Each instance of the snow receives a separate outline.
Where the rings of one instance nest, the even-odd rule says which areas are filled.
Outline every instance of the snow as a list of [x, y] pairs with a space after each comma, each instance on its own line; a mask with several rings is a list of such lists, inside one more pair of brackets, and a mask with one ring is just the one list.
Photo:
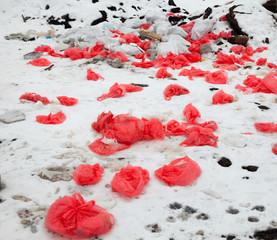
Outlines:
[[[82, 37], [86, 42], [76, 41], [84, 47], [94, 45], [96, 41], [108, 43], [113, 35], [108, 30], [102, 31], [108, 22], [91, 27], [90, 23], [102, 15], [98, 11], [105, 9], [108, 13], [109, 24], [125, 33], [133, 33], [138, 35], [138, 30], [130, 28], [147, 22], [138, 20], [139, 16], [145, 15], [149, 22], [163, 26], [169, 25], [165, 16], [173, 6], [168, 6], [167, 0], [143, 1], [128, 0], [100, 1], [94, 4], [89, 1], [82, 0], [69, 3], [65, 0], [55, 1], [26, 1], [11, 0], [0, 3], [1, 34], [0, 39], [1, 48], [0, 53], [1, 78], [0, 83], [0, 115], [13, 111], [19, 111], [25, 114], [26, 120], [10, 124], [0, 123], [0, 170], [1, 180], [6, 186], [0, 193], [0, 239], [11, 240], [33, 240], [66, 239], [45, 229], [44, 222], [48, 207], [58, 198], [80, 192], [86, 201], [95, 200], [96, 204], [105, 208], [115, 216], [116, 221], [110, 233], [98, 237], [104, 240], [137, 240], [141, 239], [178, 240], [226, 239], [229, 234], [241, 240], [248, 239], [258, 230], [265, 230], [276, 222], [277, 156], [270, 151], [277, 141], [277, 133], [269, 134], [257, 132], [254, 127], [255, 122], [277, 122], [277, 113], [276, 94], [253, 93], [246, 94], [235, 89], [236, 84], [241, 84], [250, 73], [262, 78], [272, 70], [263, 65], [259, 70], [254, 63], [247, 63], [251, 68], [228, 71], [228, 85], [211, 85], [201, 77], [190, 80], [186, 77], [178, 75], [181, 70], [167, 69], [177, 80], [155, 78], [156, 68], [143, 69], [132, 66], [131, 61], [138, 61], [128, 55], [129, 60], [122, 69], [113, 68], [106, 63], [100, 62], [86, 65], [87, 59], [73, 61], [68, 58], [54, 58], [44, 53], [45, 58], [55, 64], [51, 71], [46, 71], [42, 68], [26, 64], [23, 55], [32, 51], [39, 45], [48, 45], [58, 52], [68, 47], [62, 40]], [[186, 137], [181, 136], [135, 143], [128, 149], [106, 156], [101, 156], [91, 152], [88, 146], [102, 136], [91, 129], [91, 125], [100, 113], [110, 111], [115, 115], [127, 113], [139, 118], [157, 118], [164, 124], [173, 119], [184, 123], [183, 109], [191, 102], [201, 113], [200, 123], [213, 120], [218, 124], [218, 129], [214, 132], [219, 138], [217, 148], [207, 146], [197, 147], [180, 147], [179, 145]], [[256, 60], [267, 57], [269, 62], [277, 64], [277, 53], [276, 26], [270, 13], [259, 4], [264, 1], [237, 0], [226, 5], [230, 1], [206, 0], [183, 1], [175, 0], [176, 5], [195, 15], [202, 13], [207, 7], [219, 4], [223, 7], [213, 8], [212, 19], [218, 19], [228, 12], [230, 6], [244, 3], [235, 10], [250, 12], [251, 14], [237, 14], [243, 30], [253, 37], [248, 43], [255, 49], [260, 46], [268, 46], [270, 50], [255, 54], [252, 58]], [[98, 163], [106, 169], [99, 184], [88, 186], [79, 186], [73, 180], [52, 182], [42, 179], [37, 175], [45, 168], [58, 166], [70, 168], [76, 167], [82, 163], [91, 164]], [[170, 187], [156, 178], [154, 174], [155, 170], [177, 158], [188, 156], [199, 164], [202, 172], [199, 178], [189, 186], [183, 187], [176, 186]], [[111, 191], [110, 184], [114, 174], [129, 163], [149, 170], [150, 180], [139, 197], [131, 199]], [[121, 98], [110, 98], [100, 102], [96, 98], [107, 92], [115, 82], [122, 84], [138, 83], [150, 85], [139, 92], [129, 93]], [[5, 40], [4, 36], [18, 32], [25, 33], [29, 30], [40, 32], [46, 32], [51, 29], [62, 37], [47, 39], [41, 36], [34, 41]], [[44, 125], [36, 122], [36, 116], [62, 111], [68, 117], [64, 123], [57, 125]], [[163, 91], [169, 84], [176, 84], [186, 87], [190, 91], [188, 95], [175, 96], [169, 101], [164, 100]], [[236, 97], [234, 103], [212, 105], [212, 97], [216, 91], [209, 91], [214, 87]], [[67, 13], [77, 21], [69, 22], [73, 27], [65, 30], [63, 26], [48, 25], [45, 19], [51, 16], [59, 17]], [[29, 102], [21, 103], [18, 98], [26, 92], [34, 92], [48, 98], [52, 102], [48, 105]], [[33, 233], [30, 226], [24, 226], [17, 213], [23, 209], [29, 209], [35, 218], [34, 222], [37, 232]], [[206, 71], [216, 71], [212, 66], [212, 61], [216, 59], [216, 55], [206, 55], [205, 60], [190, 65]], [[56, 96], [65, 96], [77, 98], [79, 103], [71, 107], [61, 106]], [[105, 80], [91, 81], [85, 80], [88, 67], [102, 76]], [[213, 32], [218, 33], [228, 28], [227, 22], [214, 21]], [[211, 45], [215, 51], [221, 46], [224, 54], [228, 54], [232, 45], [225, 40], [222, 46]], [[232, 163], [231, 167], [222, 167], [217, 162], [223, 157], [229, 158]], [[127, 11], [108, 11], [106, 7], [115, 6], [120, 9], [120, 1], [125, 4], [121, 7]], [[112, 18], [113, 14], [127, 18], [131, 16], [136, 17], [123, 23], [117, 18]], [[241, 167], [251, 165], [259, 167], [256, 172], [249, 172]], [[14, 195], [22, 195], [32, 200], [28, 202], [13, 199]], [[197, 209], [197, 213], [189, 214], [184, 211], [185, 205]], [[182, 208], [174, 210], [168, 206], [175, 202], [182, 204]], [[231, 207], [237, 209], [240, 213], [230, 214], [225, 211]], [[157, 224], [162, 231], [152, 232], [151, 224]], [[196, 218], [203, 212], [210, 217], [206, 220]], [[258, 205], [265, 206], [265, 211], [258, 211], [252, 208]], [[24, 23], [20, 15], [35, 17]], [[259, 222], [249, 222], [248, 217], [257, 217]], [[262, 111], [257, 103], [270, 108]], [[268, 36], [271, 42], [267, 44], [262, 42]], [[134, 10], [133, 5], [142, 7], [139, 11]], [[50, 6], [49, 10], [44, 9], [46, 4]]]

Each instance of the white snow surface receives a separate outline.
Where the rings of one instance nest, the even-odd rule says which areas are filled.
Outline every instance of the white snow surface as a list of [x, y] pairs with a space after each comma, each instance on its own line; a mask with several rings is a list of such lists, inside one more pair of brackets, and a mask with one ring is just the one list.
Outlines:
[[[103, 62], [86, 65], [87, 59], [73, 61], [68, 58], [64, 59], [44, 56], [55, 65], [50, 72], [41, 68], [26, 64], [23, 55], [32, 51], [39, 45], [48, 45], [58, 51], [69, 47], [63, 43], [63, 39], [83, 37], [86, 41], [80, 43], [91, 48], [96, 41], [105, 42], [112, 36], [108, 30], [104, 32], [103, 27], [107, 22], [91, 27], [90, 23], [100, 16], [99, 10], [107, 10], [109, 24], [125, 33], [132, 32], [138, 34], [137, 26], [147, 21], [137, 16], [145, 15], [148, 21], [155, 24], [167, 22], [166, 14], [172, 6], [167, 6], [167, 1], [125, 0], [100, 1], [94, 4], [90, 1], [50, 1], [12, 0], [0, 2], [1, 15], [0, 50], [1, 77], [0, 82], [0, 114], [16, 110], [23, 112], [26, 117], [25, 121], [8, 124], [0, 123], [0, 168], [1, 180], [6, 186], [0, 193], [0, 240], [61, 240], [65, 238], [46, 229], [44, 222], [48, 207], [58, 198], [78, 192], [83, 196], [86, 201], [95, 200], [96, 204], [107, 209], [115, 218], [115, 224], [110, 232], [97, 238], [105, 240], [147, 240], [151, 239], [168, 240], [203, 240], [226, 239], [228, 235], [235, 235], [235, 239], [246, 240], [258, 230], [265, 230], [269, 227], [276, 227], [277, 217], [277, 174], [277, 156], [272, 153], [271, 149], [277, 142], [277, 133], [267, 134], [257, 132], [254, 127], [255, 122], [277, 122], [277, 95], [263, 93], [245, 94], [235, 89], [236, 84], [241, 84], [250, 73], [262, 78], [272, 70], [262, 65], [259, 70], [253, 62], [250, 69], [241, 68], [237, 71], [228, 71], [228, 85], [215, 85], [205, 82], [204, 78], [195, 78], [191, 82], [187, 77], [177, 76], [181, 70], [167, 69], [177, 80], [155, 78], [156, 68], [142, 69], [131, 66], [131, 61], [137, 61], [131, 55], [124, 68], [116, 69]], [[218, 124], [218, 128], [214, 133], [219, 137], [217, 149], [209, 146], [195, 147], [179, 147], [180, 143], [185, 140], [184, 136], [166, 138], [162, 140], [142, 141], [134, 144], [128, 149], [106, 156], [97, 155], [89, 150], [89, 144], [102, 136], [91, 129], [91, 125], [100, 113], [110, 111], [115, 115], [127, 113], [139, 118], [158, 118], [164, 125], [170, 120], [185, 121], [183, 114], [184, 107], [191, 102], [202, 113], [199, 122], [214, 121]], [[269, 50], [254, 55], [253, 59], [267, 57], [269, 62], [277, 63], [277, 55], [276, 24], [268, 11], [261, 6], [260, 1], [240, 0], [225, 4], [231, 1], [201, 0], [188, 1], [174, 0], [177, 5], [193, 14], [202, 13], [206, 7], [221, 4], [220, 8], [215, 8], [212, 14], [215, 23], [213, 31], [217, 33], [228, 28], [227, 23], [217, 21], [232, 5], [243, 4], [236, 11], [247, 11], [251, 13], [238, 15], [243, 29], [253, 38], [249, 43], [254, 49], [260, 46], [268, 46]], [[52, 182], [40, 178], [37, 174], [45, 167], [76, 167], [81, 163], [92, 164], [98, 163], [106, 169], [99, 184], [87, 186], [79, 186], [73, 180]], [[155, 177], [154, 171], [173, 160], [187, 155], [199, 164], [202, 172], [199, 178], [188, 186], [182, 187], [178, 186], [170, 187]], [[109, 185], [115, 173], [129, 164], [147, 169], [150, 174], [150, 180], [139, 197], [128, 198], [112, 191]], [[100, 102], [96, 98], [107, 92], [115, 82], [149, 84], [141, 92], [127, 93], [123, 98], [110, 98]], [[52, 29], [61, 37], [48, 39], [40, 37], [33, 41], [4, 40], [4, 36], [19, 32], [25, 33], [29, 30], [45, 32]], [[64, 123], [57, 125], [44, 125], [36, 122], [36, 116], [61, 111], [68, 117]], [[220, 105], [211, 105], [212, 97], [215, 91], [209, 91], [213, 86], [235, 96], [236, 100], [232, 103]], [[190, 94], [172, 97], [171, 101], [165, 101], [162, 91], [170, 84], [179, 84], [189, 89]], [[52, 16], [59, 17], [67, 13], [75, 19], [70, 29], [47, 24], [46, 18]], [[26, 92], [33, 92], [47, 97], [52, 102], [48, 105], [30, 102], [21, 103], [18, 98]], [[36, 232], [29, 226], [25, 227], [17, 213], [23, 209], [27, 209], [34, 213]], [[77, 105], [70, 107], [60, 105], [56, 97], [62, 95], [80, 99]], [[204, 61], [192, 64], [196, 68], [213, 71], [212, 61], [216, 59], [216, 55], [209, 56]], [[93, 81], [85, 80], [88, 67], [102, 76], [105, 80]], [[126, 11], [110, 12], [105, 8], [113, 5], [119, 8], [119, 2], [125, 3], [122, 7]], [[229, 158], [232, 163], [231, 167], [222, 167], [217, 162], [223, 157]], [[135, 16], [123, 24], [116, 18], [112, 18], [113, 13], [125, 17]], [[151, 232], [147, 226], [153, 224], [159, 224], [161, 232]], [[241, 167], [250, 165], [257, 166], [257, 172], [249, 172]], [[22, 195], [32, 200], [28, 202], [13, 199], [14, 195]], [[184, 209], [186, 205], [198, 210], [193, 214], [185, 214]], [[222, 46], [224, 53], [228, 53], [231, 46], [226, 40]], [[175, 202], [181, 203], [182, 208], [174, 210], [168, 206]], [[240, 211], [236, 214], [230, 214], [225, 211], [231, 207]], [[206, 220], [196, 219], [203, 212], [210, 217]], [[20, 15], [35, 17], [24, 23]], [[256, 103], [267, 106], [269, 110], [261, 111]], [[255, 211], [254, 206], [265, 206], [265, 211]], [[131, 5], [142, 6], [138, 14]], [[270, 38], [270, 44], [262, 43], [266, 36]], [[258, 222], [250, 222], [248, 217], [256, 217]], [[46, 4], [50, 6], [49, 10], [44, 9]], [[253, 135], [243, 134], [249, 132]]]

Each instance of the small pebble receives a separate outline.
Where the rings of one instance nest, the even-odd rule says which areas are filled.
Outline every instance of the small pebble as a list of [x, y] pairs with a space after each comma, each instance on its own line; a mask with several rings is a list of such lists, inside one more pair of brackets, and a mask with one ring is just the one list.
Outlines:
[[175, 202], [171, 204], [169, 204], [170, 209], [173, 209], [174, 210], [182, 208], [182, 205], [179, 203]]
[[208, 220], [209, 218], [210, 217], [206, 214], [204, 213], [200, 213], [202, 214], [199, 214], [196, 218], [200, 220]]
[[251, 222], [259, 222], [259, 219], [256, 217], [248, 217], [248, 221]]

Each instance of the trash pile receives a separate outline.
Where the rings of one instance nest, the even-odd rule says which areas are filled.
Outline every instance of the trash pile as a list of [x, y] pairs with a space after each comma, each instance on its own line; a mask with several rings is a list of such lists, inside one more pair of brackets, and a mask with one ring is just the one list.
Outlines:
[[[186, 81], [193, 81], [202, 84], [216, 85], [218, 91], [213, 94], [210, 108], [219, 105], [224, 107], [237, 101], [236, 95], [225, 92], [224, 86], [231, 83], [230, 75], [237, 71], [252, 68], [262, 69], [264, 76], [262, 77], [247, 73], [242, 83], [235, 86], [234, 91], [242, 92], [246, 95], [253, 94], [277, 94], [277, 57], [269, 55], [269, 44], [277, 33], [276, 26], [265, 26], [271, 36], [263, 36], [262, 30], [249, 27], [245, 15], [252, 15], [251, 20], [258, 21], [262, 17], [277, 19], [256, 1], [249, 6], [250, 0], [245, 5], [238, 0], [225, 4], [209, 7], [202, 14], [192, 15], [187, 10], [177, 7], [173, 0], [167, 1], [157, 0], [154, 5], [161, 8], [154, 11], [148, 11], [144, 0], [139, 7], [118, 1], [106, 5], [100, 1], [92, 1], [96, 18], [91, 14], [87, 16], [77, 16], [78, 10], [73, 3], [69, 9], [56, 10], [56, 16], [51, 15], [56, 6], [50, 1], [41, 12], [45, 13], [44, 19], [50, 25], [59, 26], [68, 30], [59, 35], [51, 32], [51, 38], [55, 38], [56, 46], [45, 45], [38, 45], [33, 52], [24, 55], [28, 67], [41, 67], [48, 71], [66, 61], [84, 61], [88, 65], [84, 76], [90, 83], [110, 81], [98, 73], [96, 64], [107, 65], [126, 71], [144, 71], [153, 75], [153, 81], [161, 81], [174, 80], [177, 84], [168, 84], [160, 94], [165, 104], [180, 99], [190, 99], [191, 91], [186, 85]], [[220, 139], [214, 132], [222, 127], [212, 120], [200, 122], [201, 114], [192, 101], [188, 104], [184, 104], [181, 116], [185, 121], [170, 120], [165, 122], [155, 118], [136, 117], [129, 113], [114, 115], [111, 111], [103, 112], [92, 121], [91, 128], [100, 138], [92, 140], [88, 148], [97, 155], [108, 156], [129, 148], [139, 142], [155, 140], [167, 141], [165, 139], [180, 136], [186, 137], [178, 146], [187, 147], [204, 146], [217, 147]], [[57, 200], [49, 208], [45, 221], [48, 229], [69, 238], [76, 239], [88, 238], [107, 233], [111, 230], [115, 222], [114, 216], [102, 207], [95, 205], [95, 201], [85, 201], [80, 193], [74, 193], [71, 197], [67, 196]], [[188, 186], [202, 174], [199, 164], [186, 156], [174, 160], [154, 171], [155, 176], [170, 186]], [[111, 190], [129, 198], [139, 196], [150, 179], [149, 170], [129, 164], [115, 174], [111, 182]], [[117, 81], [97, 97], [95, 101], [106, 103], [112, 102], [115, 98], [128, 97], [128, 95], [139, 96], [149, 86], [144, 84], [128, 84]], [[96, 184], [101, 181], [105, 169], [98, 164], [81, 164], [75, 170], [71, 178], [79, 185], [87, 185]], [[62, 124], [67, 118], [63, 111], [36, 116], [36, 123], [53, 125]], [[34, 92], [26, 92], [19, 97], [20, 103], [39, 102], [45, 107], [55, 102]], [[254, 126], [257, 132], [272, 134], [277, 133], [277, 125], [272, 118], [272, 122], [256, 122]], [[59, 104], [68, 107], [83, 104], [76, 97], [56, 96]], [[11, 35], [5, 38], [37, 42], [38, 38], [27, 35]], [[137, 13], [131, 16], [126, 13], [131, 6]], [[205, 69], [201, 69], [199, 63], [210, 60]], [[277, 142], [272, 149], [272, 154], [277, 154]], [[62, 51], [57, 46], [67, 46]], [[83, 1], [79, 1], [81, 5], [88, 5]], [[26, 22], [31, 21], [25, 17]], [[252, 21], [251, 26], [256, 24]]]

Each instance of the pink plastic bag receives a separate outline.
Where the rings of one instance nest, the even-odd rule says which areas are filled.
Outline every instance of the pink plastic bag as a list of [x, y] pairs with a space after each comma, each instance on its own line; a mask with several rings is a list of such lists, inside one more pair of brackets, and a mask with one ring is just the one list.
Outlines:
[[42, 67], [46, 67], [52, 64], [50, 61], [44, 58], [38, 58], [40, 59], [35, 59], [31, 61], [30, 61], [26, 64], [30, 64], [34, 66]]
[[186, 156], [186, 157], [176, 159], [171, 162], [167, 165], [165, 165], [155, 171], [155, 175], [170, 186], [178, 185], [181, 186], [185, 186], [189, 184], [199, 177], [201, 173], [201, 169], [197, 163]]
[[39, 95], [35, 93], [26, 93], [20, 96], [22, 97], [18, 98], [21, 100], [26, 100], [34, 102], [36, 102], [40, 101], [44, 104], [42, 105], [46, 105], [50, 103], [50, 102], [47, 97], [42, 97]]
[[58, 96], [57, 98], [59, 101], [61, 105], [70, 106], [76, 105], [78, 103], [78, 99], [70, 97], [64, 96]]
[[228, 103], [233, 102], [234, 98], [232, 95], [228, 94], [227, 94], [222, 90], [221, 90], [214, 94], [212, 101], [212, 104], [224, 104]]
[[42, 115], [36, 116], [36, 120], [38, 123], [45, 124], [54, 124], [54, 125], [63, 123], [66, 119], [66, 117], [62, 111], [59, 112], [55, 114], [50, 113], [49, 115]]
[[159, 69], [156, 74], [156, 78], [160, 78], [173, 77], [171, 76], [173, 75], [168, 72], [166, 67], [163, 67]]
[[196, 118], [200, 118], [201, 116], [201, 115], [198, 109], [195, 107], [190, 103], [191, 104], [188, 104], [185, 108], [183, 112], [183, 116], [184, 115], [186, 119], [189, 124], [193, 124], [197, 123]]
[[98, 183], [101, 179], [103, 173], [105, 169], [98, 164], [91, 165], [87, 164], [81, 164], [74, 170], [73, 175], [73, 179], [77, 184], [82, 185], [87, 185], [94, 184]]
[[96, 73], [90, 69], [88, 69], [87, 72], [87, 77], [86, 75], [87, 80], [91, 80], [96, 81], [100, 79], [104, 79], [103, 80], [105, 79], [100, 75]]
[[60, 199], [57, 199], [50, 207], [48, 211], [46, 216], [45, 221], [46, 228], [61, 235], [71, 239], [81, 239], [90, 238], [96, 235], [99, 235], [107, 233], [110, 231], [114, 223], [114, 216], [108, 212], [103, 208], [97, 205], [96, 206], [94, 201], [85, 202], [80, 193], [76, 193], [71, 196], [72, 197], [66, 196]]
[[227, 82], [228, 76], [227, 72], [223, 70], [218, 70], [220, 71], [212, 72], [208, 73], [206, 76], [206, 82], [213, 84], [226, 84]]
[[144, 188], [144, 187], [148, 182], [150, 178], [147, 170], [142, 168], [138, 166], [133, 166], [130, 164], [128, 164], [127, 167], [123, 168], [117, 173], [115, 175], [111, 183], [112, 191], [121, 193], [123, 195], [127, 197], [132, 197], [140, 195]]
[[196, 69], [195, 67], [191, 67], [191, 69], [183, 69], [179, 74], [179, 76], [188, 76], [189, 80], [193, 80], [193, 77], [202, 77], [206, 76], [209, 72], [210, 71], [204, 71], [200, 69]]
[[257, 131], [265, 133], [273, 133], [277, 132], [277, 124], [273, 123], [275, 122], [260, 123], [256, 122], [254, 125]]
[[91, 143], [89, 147], [91, 151], [100, 155], [102, 155], [107, 156], [112, 154], [118, 151], [125, 150], [123, 149], [127, 149], [131, 146], [126, 144], [113, 143], [107, 144], [102, 141], [104, 139], [102, 138], [97, 140], [96, 140], [92, 143]]
[[189, 90], [184, 87], [177, 84], [172, 84], [168, 86], [167, 86], [164, 91], [164, 96], [167, 101], [171, 100], [171, 97], [174, 96], [178, 96], [188, 94], [190, 93]]

